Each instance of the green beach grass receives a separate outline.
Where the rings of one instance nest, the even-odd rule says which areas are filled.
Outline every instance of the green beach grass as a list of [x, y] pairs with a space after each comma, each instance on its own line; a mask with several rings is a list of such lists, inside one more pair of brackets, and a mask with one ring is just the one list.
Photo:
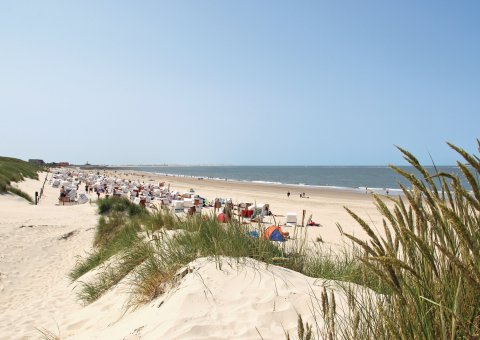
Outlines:
[[7, 157], [0, 157], [0, 193], [4, 193], [9, 192], [24, 198], [30, 202], [34, 202], [31, 196], [17, 188], [11, 186], [11, 182], [18, 182], [23, 180], [26, 178], [38, 179], [38, 172], [42, 169], [37, 166], [19, 159]]
[[[365, 272], [363, 264], [350, 254], [340, 256], [323, 250], [320, 245], [313, 251], [307, 250], [302, 242], [295, 242], [288, 252], [281, 245], [259, 238], [254, 238], [249, 235], [250, 228], [235, 221], [224, 224], [218, 222], [215, 216], [180, 218], [168, 211], [160, 210], [150, 212], [131, 203], [127, 198], [109, 198], [98, 201], [99, 211], [105, 214], [100, 217], [93, 243], [93, 251], [84, 258], [80, 258], [70, 274], [72, 280], [78, 279], [87, 272], [95, 268], [100, 269], [96, 279], [91, 282], [82, 282], [80, 297], [85, 303], [91, 303], [134, 270], [132, 302], [136, 305], [150, 301], [174, 281], [177, 270], [199, 257], [211, 257], [250, 258], [270, 264], [274, 264], [298, 271], [312, 277], [319, 277], [361, 283], [380, 290], [376, 277]], [[115, 255], [117, 260], [104, 268], [100, 265]]]

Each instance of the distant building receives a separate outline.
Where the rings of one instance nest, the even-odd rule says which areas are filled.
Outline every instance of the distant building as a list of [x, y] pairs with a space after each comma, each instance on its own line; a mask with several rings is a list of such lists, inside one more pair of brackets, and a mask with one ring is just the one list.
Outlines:
[[60, 162], [56, 164], [58, 165], [56, 166], [65, 167], [70, 165], [69, 162]]
[[45, 162], [41, 159], [29, 159], [28, 162], [33, 164], [40, 165], [45, 165]]

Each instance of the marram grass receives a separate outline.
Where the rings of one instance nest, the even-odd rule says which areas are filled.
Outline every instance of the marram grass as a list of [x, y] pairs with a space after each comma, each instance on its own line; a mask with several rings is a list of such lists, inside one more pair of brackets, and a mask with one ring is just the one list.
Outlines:
[[[295, 246], [287, 252], [280, 246], [267, 240], [252, 238], [247, 227], [234, 221], [227, 224], [219, 223], [214, 216], [179, 218], [170, 212], [161, 210], [150, 213], [146, 210], [140, 214], [132, 216], [128, 214], [128, 203], [121, 209], [109, 209], [110, 213], [100, 217], [94, 241], [94, 251], [85, 258], [79, 260], [69, 276], [74, 280], [98, 266], [99, 270], [95, 280], [88, 282], [82, 282], [80, 297], [85, 303], [93, 302], [114, 285], [131, 273], [129, 280], [132, 286], [131, 305], [135, 306], [149, 301], [163, 292], [176, 281], [178, 270], [197, 258], [204, 257], [216, 258], [223, 256], [235, 259], [252, 258], [263, 262], [280, 265], [306, 274], [313, 277], [323, 277], [331, 279], [360, 282], [368, 285], [374, 276], [368, 276], [362, 268], [363, 264], [350, 255], [338, 256], [318, 248], [310, 252], [300, 245]], [[115, 255], [115, 261], [107, 266], [100, 266], [108, 259]], [[275, 259], [284, 259], [278, 263]]]
[[376, 206], [384, 218], [382, 234], [375, 232], [369, 224], [347, 208], [348, 212], [368, 234], [368, 241], [361, 240], [349, 234], [343, 234], [363, 249], [364, 255], [357, 258], [391, 290], [383, 299], [375, 301], [370, 297], [357, 302], [366, 317], [353, 317], [353, 308], [342, 332], [326, 333], [327, 338], [339, 338], [426, 339], [478, 339], [480, 335], [480, 190], [478, 180], [480, 169], [479, 158], [453, 145], [448, 144], [464, 159], [457, 164], [471, 188], [467, 190], [457, 176], [446, 173], [429, 173], [410, 152], [399, 148], [405, 159], [422, 175], [418, 177], [396, 167], [391, 167], [410, 182], [411, 189], [403, 188], [403, 197], [389, 198], [394, 204], [389, 208], [380, 196], [375, 196]]
[[23, 180], [26, 178], [38, 179], [38, 171], [40, 171], [39, 167], [19, 159], [7, 157], [0, 157], [0, 193], [10, 192], [14, 194], [24, 198], [30, 202], [33, 202], [31, 196], [17, 188], [14, 187], [10, 184], [13, 182], [18, 182]]

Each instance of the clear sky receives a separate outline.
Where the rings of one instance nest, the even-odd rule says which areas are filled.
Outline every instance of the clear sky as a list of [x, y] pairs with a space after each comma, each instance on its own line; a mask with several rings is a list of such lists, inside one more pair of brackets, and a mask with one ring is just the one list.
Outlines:
[[124, 164], [181, 163], [187, 164], [314, 165], [383, 165], [389, 163], [404, 164], [394, 145], [405, 147], [428, 164], [430, 153], [437, 164], [451, 164], [459, 157], [444, 144], [447, 140], [478, 154], [475, 143], [480, 134], [480, 1], [474, 1], [198, 1], [12, 1], [0, 1], [0, 155], [77, 163]]

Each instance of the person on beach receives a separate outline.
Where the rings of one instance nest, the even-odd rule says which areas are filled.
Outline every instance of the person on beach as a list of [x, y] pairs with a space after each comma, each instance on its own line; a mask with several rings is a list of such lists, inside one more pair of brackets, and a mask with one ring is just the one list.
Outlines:
[[288, 199], [290, 196], [290, 192], [288, 190], [287, 195]]
[[66, 197], [65, 189], [63, 185], [60, 190], [60, 198], [62, 198]]

